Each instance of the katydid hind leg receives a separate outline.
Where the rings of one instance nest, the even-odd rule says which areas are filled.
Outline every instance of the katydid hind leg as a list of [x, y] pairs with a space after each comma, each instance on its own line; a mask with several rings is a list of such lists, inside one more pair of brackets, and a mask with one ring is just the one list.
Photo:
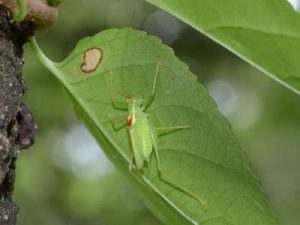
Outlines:
[[172, 180], [170, 177], [166, 176], [162, 170], [160, 172], [160, 176], [161, 180], [162, 180], [166, 183], [172, 186], [176, 189], [186, 194], [197, 201], [198, 202], [199, 202], [202, 208], [205, 209], [207, 205], [205, 201], [202, 199], [196, 196], [196, 194], [186, 188], [185, 188], [181, 185], [173, 181]]
[[151, 133], [150, 131], [152, 141], [153, 147], [157, 162], [157, 168], [160, 174], [161, 174], [161, 168], [159, 155], [158, 148], [158, 143], [156, 131], [153, 127], [153, 126], [150, 127], [151, 131]]
[[132, 170], [134, 162], [134, 155], [132, 152], [131, 160], [129, 166], [129, 171], [132, 172]]
[[196, 196], [197, 195], [193, 193], [187, 189], [183, 187], [175, 182], [173, 182], [171, 178], [170, 178], [164, 174], [160, 163], [159, 153], [158, 146], [158, 139], [154, 128], [152, 126], [152, 130], [151, 134], [153, 146], [155, 154], [157, 161], [157, 167], [159, 175], [162, 181], [169, 184], [174, 187], [178, 190], [186, 194], [194, 199], [200, 203], [203, 208], [207, 207], [206, 206], [206, 204], [203, 200]]

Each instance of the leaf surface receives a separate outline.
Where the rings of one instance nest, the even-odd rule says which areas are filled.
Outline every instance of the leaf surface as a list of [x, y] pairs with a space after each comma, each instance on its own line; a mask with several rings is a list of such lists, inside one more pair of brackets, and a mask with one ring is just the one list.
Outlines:
[[300, 68], [299, 64], [300, 52], [300, 16], [286, 0], [250, 0], [242, 0], [238, 1], [234, 0], [219, 0], [215, 1], [207, 0], [190, 0], [186, 1], [180, 0], [146, 0], [149, 2], [165, 10], [206, 35], [225, 47], [243, 59], [264, 72], [278, 82], [289, 88], [300, 95]]
[[[217, 110], [215, 102], [209, 97], [206, 89], [196, 80], [196, 76], [189, 71], [187, 66], [176, 58], [173, 51], [168, 47], [162, 44], [160, 40], [143, 32], [130, 29], [110, 29], [88, 38], [81, 40], [70, 55], [62, 63], [53, 63], [40, 53], [38, 53], [42, 60], [64, 86], [72, 100], [76, 110], [112, 162], [125, 173], [130, 180], [138, 194], [143, 198], [150, 209], [166, 224], [174, 225], [193, 224], [218, 225], [222, 224], [237, 225], [270, 225], [277, 224], [273, 217], [272, 210], [265, 195], [261, 189], [261, 184], [253, 172], [246, 157], [242, 154], [240, 147], [230, 129], [230, 125]], [[150, 97], [156, 70], [159, 63], [155, 98], [147, 111], [156, 127], [187, 125], [191, 128], [160, 135], [158, 139], [159, 151], [162, 168], [162, 178], [158, 175], [154, 153], [148, 166], [143, 175], [137, 171], [129, 172], [128, 167], [131, 157], [131, 148], [126, 126], [122, 126], [126, 121], [127, 111], [117, 109], [113, 107], [110, 93], [113, 93], [115, 104], [126, 103], [126, 96], [139, 96]], [[204, 202], [205, 206], [201, 205], [196, 199], [181, 191], [170, 183], [174, 184], [192, 193]], [[120, 124], [119, 129], [115, 130], [108, 118], [112, 118]], [[110, 75], [112, 79], [112, 91], [110, 85]]]

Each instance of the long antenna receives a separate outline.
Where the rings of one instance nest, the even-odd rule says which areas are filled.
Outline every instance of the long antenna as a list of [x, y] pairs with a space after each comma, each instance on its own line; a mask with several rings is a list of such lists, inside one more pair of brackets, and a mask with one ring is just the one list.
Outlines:
[[121, 87], [126, 96], [128, 96], [127, 92], [124, 88], [124, 71], [125, 59], [127, 52], [127, 46], [129, 34], [129, 30], [127, 30], [127, 32], [124, 43], [122, 59], [121, 70]]
[[[130, 34], [129, 30], [127, 30], [127, 34], [126, 35], [123, 49], [124, 49], [122, 58], [121, 73], [121, 86], [123, 91], [127, 97], [129, 96], [127, 92], [124, 87], [124, 71], [125, 59], [127, 52], [127, 47], [129, 36], [129, 32]], [[132, 13], [130, 20], [130, 27], [132, 26], [134, 17], [136, 11], [135, 9]]]

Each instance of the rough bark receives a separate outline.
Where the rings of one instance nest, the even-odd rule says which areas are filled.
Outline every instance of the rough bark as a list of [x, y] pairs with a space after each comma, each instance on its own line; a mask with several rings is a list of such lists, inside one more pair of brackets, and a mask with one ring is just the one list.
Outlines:
[[10, 13], [0, 6], [0, 225], [11, 225], [16, 224], [16, 220], [18, 212], [18, 207], [12, 200], [15, 178], [15, 168], [18, 155], [20, 149], [28, 148], [33, 143], [33, 139], [36, 127], [31, 113], [22, 102], [22, 97], [25, 90], [25, 83], [22, 76], [22, 70], [24, 62], [22, 46], [33, 33], [33, 25], [29, 22], [23, 22], [19, 24], [14, 23], [11, 18]]

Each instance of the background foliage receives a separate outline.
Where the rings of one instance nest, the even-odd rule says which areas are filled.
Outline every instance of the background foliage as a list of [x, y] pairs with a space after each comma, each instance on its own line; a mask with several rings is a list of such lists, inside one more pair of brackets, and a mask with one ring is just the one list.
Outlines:
[[[218, 103], [219, 108], [230, 121], [242, 147], [250, 159], [256, 172], [260, 177], [278, 216], [281, 224], [298, 225], [300, 205], [300, 181], [299, 177], [300, 143], [299, 136], [300, 114], [299, 97], [279, 84], [265, 76], [224, 49], [164, 12], [141, 1], [106, 0], [106, 1], [89, 0], [89, 4], [81, 0], [76, 5], [67, 0], [60, 5], [60, 20], [53, 28], [37, 35], [44, 51], [53, 59], [59, 61], [66, 56], [78, 40], [88, 35], [92, 35], [105, 28], [133, 26], [160, 36], [165, 42], [173, 47], [177, 56], [188, 64], [193, 72], [199, 75], [199, 80], [209, 88], [210, 93]], [[159, 223], [148, 211], [131, 190], [126, 181], [110, 164], [105, 158], [99, 148], [75, 116], [73, 110], [62, 89], [44, 67], [37, 62], [28, 46], [26, 50], [26, 64], [25, 73], [28, 89], [25, 100], [34, 112], [39, 128], [35, 146], [29, 151], [21, 155], [18, 165], [18, 175], [15, 198], [21, 208], [18, 224], [43, 224], [48, 225], [75, 224], [155, 224]]]

